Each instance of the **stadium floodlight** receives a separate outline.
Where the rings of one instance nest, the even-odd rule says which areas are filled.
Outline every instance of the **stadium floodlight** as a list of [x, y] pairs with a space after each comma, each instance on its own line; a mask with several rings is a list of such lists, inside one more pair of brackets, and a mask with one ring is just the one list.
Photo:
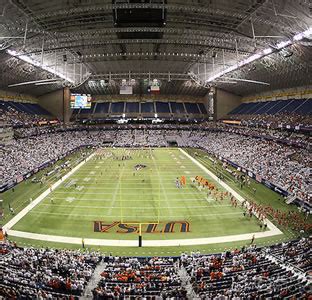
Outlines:
[[268, 48], [266, 49], [265, 49], [262, 51], [264, 55], [267, 55], [272, 53], [273, 51], [273, 49], [272, 48]]
[[277, 49], [279, 50], [284, 48], [292, 44], [292, 41], [290, 40], [286, 40], [288, 41], [283, 41], [279, 43], [276, 45], [276, 49]]
[[239, 68], [264, 57], [271, 54], [275, 51], [279, 51], [291, 45], [297, 41], [299, 41], [312, 35], [312, 27], [311, 27], [306, 30], [293, 36], [292, 38], [285, 41], [280, 42], [273, 47], [267, 48], [258, 53], [256, 53], [252, 55], [246, 59], [242, 60], [218, 73], [208, 78], [205, 82], [207, 83], [211, 82], [224, 75], [232, 71], [239, 69]]
[[232, 79], [236, 81], [246, 82], [258, 84], [264, 85], [268, 85], [269, 86], [270, 84], [266, 82], [261, 81], [251, 80], [239, 78], [223, 77], [223, 78], [228, 80], [232, 80]]
[[35, 83], [36, 86], [45, 85], [55, 84], [59, 84], [61, 82], [59, 81], [51, 81], [49, 82], [41, 82]]
[[75, 83], [73, 80], [62, 73], [52, 68], [33, 59], [29, 56], [24, 54], [20, 54], [13, 50], [8, 49], [8, 50], [5, 51], [10, 55], [17, 58], [34, 66], [42, 69], [65, 80], [69, 82], [74, 84]]
[[8, 87], [14, 87], [26, 85], [31, 85], [33, 84], [38, 85], [39, 83], [44, 84], [42, 83], [51, 84], [51, 82], [60, 82], [63, 80], [61, 79], [57, 80], [52, 78], [53, 79], [48, 79], [32, 81], [25, 82], [13, 84], [8, 85]]
[[303, 39], [304, 38], [309, 37], [307, 36], [312, 35], [312, 27], [309, 28], [309, 29], [301, 33], [296, 34], [293, 38], [294, 41], [299, 41]]

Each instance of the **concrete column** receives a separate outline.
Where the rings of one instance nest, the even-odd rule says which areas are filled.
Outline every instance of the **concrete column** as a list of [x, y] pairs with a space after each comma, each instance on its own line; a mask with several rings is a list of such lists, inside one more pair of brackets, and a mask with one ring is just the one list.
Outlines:
[[241, 104], [241, 101], [242, 97], [225, 91], [220, 89], [217, 89], [216, 94], [215, 115], [216, 120], [223, 118], [232, 110]]
[[70, 95], [71, 95], [70, 91], [68, 87], [61, 89], [44, 95], [39, 97], [39, 99], [38, 103], [44, 108], [50, 112], [54, 115], [61, 121], [65, 123], [68, 123], [70, 119], [72, 113], [72, 109], [70, 107]]

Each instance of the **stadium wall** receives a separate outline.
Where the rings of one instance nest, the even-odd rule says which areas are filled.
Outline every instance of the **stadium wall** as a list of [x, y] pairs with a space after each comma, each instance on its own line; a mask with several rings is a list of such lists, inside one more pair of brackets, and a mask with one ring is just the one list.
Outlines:
[[69, 122], [70, 117], [72, 112], [70, 108], [70, 92], [69, 88], [63, 88], [65, 89], [58, 90], [44, 95], [39, 97], [39, 104], [54, 115], [60, 120], [66, 123]]
[[246, 103], [251, 102], [266, 101], [270, 100], [273, 101], [278, 100], [299, 99], [312, 98], [312, 85], [308, 85], [310, 86], [303, 86], [294, 88], [273, 90], [275, 91], [273, 91], [265, 92], [242, 98], [242, 102]]
[[226, 116], [229, 112], [241, 104], [241, 97], [223, 90], [219, 89], [218, 88], [216, 94], [215, 115], [216, 119], [219, 119]]

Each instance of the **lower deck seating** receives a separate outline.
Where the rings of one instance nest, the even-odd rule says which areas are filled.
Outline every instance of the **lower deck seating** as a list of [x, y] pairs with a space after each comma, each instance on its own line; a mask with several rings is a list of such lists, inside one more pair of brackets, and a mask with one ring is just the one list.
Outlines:
[[101, 278], [92, 292], [94, 300], [107, 299], [213, 299], [221, 300], [226, 299], [311, 299], [309, 276], [311, 269], [311, 239], [303, 238], [298, 240], [262, 248], [258, 248], [254, 245], [217, 254], [203, 255], [198, 252], [193, 252], [189, 255], [184, 253], [179, 257], [115, 257], [111, 255], [103, 258], [97, 253], [64, 250], [25, 248], [19, 247], [9, 242], [1, 242], [0, 247], [2, 280], [0, 284], [0, 295], [6, 299], [65, 299], [75, 300], [87, 298], [83, 292], [97, 265], [102, 269]]
[[[285, 299], [299, 296], [308, 295], [309, 285], [307, 279], [297, 272], [287, 267], [278, 261], [273, 261], [267, 253], [269, 249], [260, 249], [252, 246], [246, 249], [232, 251], [217, 255], [190, 257], [186, 255], [182, 256], [182, 262], [189, 274], [195, 291], [202, 299]], [[280, 249], [282, 246], [276, 246]]]
[[51, 294], [61, 294], [78, 296], [82, 295], [83, 290], [90, 279], [95, 267], [102, 258], [96, 253], [81, 253], [77, 251], [46, 249], [24, 248], [18, 247], [14, 244], [1, 244], [2, 272], [2, 284], [13, 290], [17, 290], [22, 294], [31, 295], [32, 293]]
[[243, 125], [252, 126], [261, 126], [275, 128], [290, 126], [293, 127], [300, 126], [304, 127], [306, 126], [311, 127], [312, 125], [311, 117], [312, 111], [312, 99], [295, 99], [271, 101], [266, 101], [247, 103], [243, 103], [230, 112], [228, 115], [229, 119], [241, 120]]
[[107, 260], [105, 268], [101, 274], [102, 278], [99, 283], [97, 288], [93, 291], [94, 299], [120, 298], [123, 299], [126, 297], [136, 298], [155, 297], [161, 295], [167, 298], [175, 297], [185, 299], [186, 295], [186, 290], [181, 285], [181, 280], [178, 274], [178, 266], [173, 258], [114, 258], [112, 257]]

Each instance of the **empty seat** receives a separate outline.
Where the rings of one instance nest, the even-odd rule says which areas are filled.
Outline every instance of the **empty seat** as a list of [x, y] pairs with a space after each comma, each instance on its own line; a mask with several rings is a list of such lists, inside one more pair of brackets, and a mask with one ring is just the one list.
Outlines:
[[109, 104], [111, 103], [105, 102], [99, 102], [101, 103], [97, 103], [95, 110], [95, 112], [93, 113], [98, 114], [107, 114], [109, 109]]
[[195, 103], [185, 103], [185, 106], [187, 113], [192, 114], [200, 114], [200, 111], [197, 104]]
[[124, 113], [124, 102], [112, 102], [111, 105], [111, 113]]
[[139, 113], [139, 103], [137, 102], [128, 102], [130, 103], [126, 103], [126, 113]]
[[183, 103], [174, 102], [170, 102], [172, 113], [179, 114], [183, 114], [185, 113], [185, 109], [184, 108]]
[[141, 112], [144, 113], [153, 113], [155, 112], [154, 107], [154, 103], [152, 102], [142, 102], [141, 105]]
[[157, 113], [168, 113], [168, 114], [170, 113], [169, 104], [168, 102], [156, 102], [156, 109]]

